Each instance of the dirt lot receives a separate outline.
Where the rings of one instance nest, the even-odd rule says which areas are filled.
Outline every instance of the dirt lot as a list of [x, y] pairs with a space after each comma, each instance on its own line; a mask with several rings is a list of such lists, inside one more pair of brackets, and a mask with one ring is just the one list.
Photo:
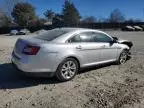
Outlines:
[[10, 62], [10, 56], [15, 42], [18, 37], [17, 36], [11, 37], [13, 36], [0, 36], [0, 108], [34, 108], [32, 107], [41, 108], [39, 107], [46, 108], [104, 108], [144, 108], [144, 32], [132, 32], [108, 31], [109, 34], [117, 36], [124, 39], [128, 39], [133, 41], [134, 45], [132, 52], [132, 58], [125, 64], [120, 66], [112, 64], [104, 66], [97, 66], [93, 68], [88, 68], [80, 72], [72, 81], [66, 82], [61, 83], [54, 78], [30, 78], [19, 76], [16, 71], [12, 66]]

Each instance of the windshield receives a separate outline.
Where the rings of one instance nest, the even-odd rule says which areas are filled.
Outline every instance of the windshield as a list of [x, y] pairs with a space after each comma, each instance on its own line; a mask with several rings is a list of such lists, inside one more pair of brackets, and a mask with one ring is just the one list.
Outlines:
[[44, 40], [51, 41], [62, 35], [68, 33], [66, 31], [58, 30], [50, 30], [46, 32], [39, 35], [40, 36], [34, 37], [36, 38]]

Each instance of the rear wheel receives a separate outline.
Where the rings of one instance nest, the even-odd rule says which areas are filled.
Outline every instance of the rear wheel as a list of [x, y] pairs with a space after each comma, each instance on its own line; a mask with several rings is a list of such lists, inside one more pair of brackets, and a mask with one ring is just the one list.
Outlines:
[[56, 72], [56, 77], [61, 81], [66, 81], [70, 80], [74, 78], [78, 71], [78, 63], [75, 59], [71, 58], [66, 58], [58, 67], [57, 71]]
[[118, 64], [123, 64], [127, 61], [128, 55], [128, 51], [127, 50], [123, 50], [120, 55], [118, 60]]

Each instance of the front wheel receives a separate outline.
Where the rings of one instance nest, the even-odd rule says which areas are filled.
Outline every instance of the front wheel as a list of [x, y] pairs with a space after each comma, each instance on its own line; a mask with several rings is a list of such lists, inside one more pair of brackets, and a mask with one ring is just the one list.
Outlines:
[[120, 55], [118, 60], [118, 64], [123, 64], [127, 61], [128, 55], [128, 51], [124, 50], [123, 50]]
[[66, 81], [70, 80], [74, 78], [78, 71], [78, 63], [75, 59], [71, 58], [66, 58], [61, 64], [60, 62], [60, 66], [59, 64], [57, 71], [56, 72], [56, 77], [61, 81]]

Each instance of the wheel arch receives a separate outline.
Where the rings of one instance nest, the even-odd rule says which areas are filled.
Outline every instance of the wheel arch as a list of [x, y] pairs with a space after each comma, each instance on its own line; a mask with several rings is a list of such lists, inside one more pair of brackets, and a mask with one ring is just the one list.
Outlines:
[[124, 51], [129, 51], [129, 49], [128, 48], [124, 48], [120, 50], [117, 56], [116, 60], [118, 60], [120, 56], [120, 54]]
[[78, 58], [74, 56], [69, 56], [64, 59], [71, 58], [76, 60], [78, 64], [78, 68], [80, 69], [80, 62]]

